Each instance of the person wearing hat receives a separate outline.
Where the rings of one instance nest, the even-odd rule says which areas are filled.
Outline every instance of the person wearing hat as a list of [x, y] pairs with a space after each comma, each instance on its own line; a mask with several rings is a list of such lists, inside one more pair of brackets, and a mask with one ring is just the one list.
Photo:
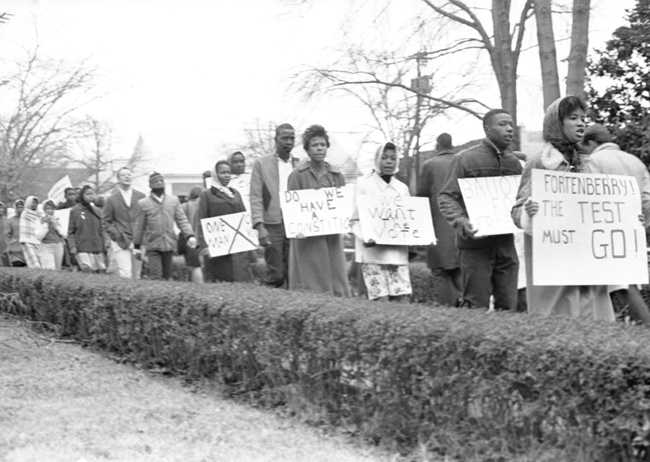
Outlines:
[[461, 274], [457, 248], [455, 242], [455, 231], [441, 212], [438, 203], [438, 194], [441, 190], [453, 159], [454, 155], [451, 136], [445, 132], [438, 136], [435, 155], [424, 163], [418, 183], [417, 197], [428, 197], [434, 227], [438, 245], [430, 246], [427, 250], [428, 262], [433, 278], [433, 283], [438, 303], [457, 307], [461, 294]]
[[165, 184], [163, 176], [155, 171], [149, 178], [149, 183], [151, 190], [150, 195], [137, 201], [139, 208], [133, 233], [134, 253], [136, 259], [141, 259], [143, 255], [142, 245], [146, 254], [150, 279], [170, 279], [173, 250], [177, 248], [177, 239], [174, 229], [174, 222], [188, 240], [187, 245], [191, 247], [196, 247], [197, 243], [193, 230], [182, 208], [178, 197], [165, 193]]
[[111, 240], [111, 249], [120, 277], [139, 279], [141, 271], [141, 262], [133, 257], [133, 229], [139, 209], [138, 202], [145, 197], [145, 194], [131, 187], [132, 171], [127, 167], [122, 167], [117, 174], [118, 184], [116, 188], [107, 199], [103, 211], [103, 219], [104, 227]]

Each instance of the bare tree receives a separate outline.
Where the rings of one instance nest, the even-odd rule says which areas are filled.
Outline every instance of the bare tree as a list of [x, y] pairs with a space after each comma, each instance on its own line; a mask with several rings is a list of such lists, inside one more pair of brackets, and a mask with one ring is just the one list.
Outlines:
[[555, 38], [554, 35], [551, 5], [551, 0], [535, 0], [534, 4], [541, 70], [543, 87], [544, 105], [544, 110], [554, 101], [560, 97], [560, 90]]
[[0, 108], [0, 197], [11, 199], [18, 194], [21, 177], [27, 168], [60, 165], [66, 154], [69, 146], [78, 137], [80, 120], [73, 118], [74, 113], [98, 97], [92, 93], [98, 75], [97, 70], [83, 62], [71, 66], [60, 60], [47, 60], [40, 58], [38, 46], [28, 53], [25, 61], [17, 64], [17, 70], [7, 77], [7, 84], [0, 86], [3, 104]]
[[588, 41], [590, 9], [590, 0], [573, 0], [571, 42], [570, 53], [568, 59], [568, 67], [566, 91], [566, 95], [574, 95], [585, 99], [586, 95], [584, 87], [587, 63]]

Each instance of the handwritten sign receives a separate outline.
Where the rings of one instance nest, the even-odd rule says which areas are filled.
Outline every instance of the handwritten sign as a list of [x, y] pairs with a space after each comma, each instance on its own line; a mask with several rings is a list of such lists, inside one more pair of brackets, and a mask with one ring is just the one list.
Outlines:
[[532, 196], [539, 205], [539, 211], [532, 217], [533, 263], [533, 282], [537, 285], [604, 285], [648, 283], [648, 271], [644, 229], [638, 218], [641, 213], [641, 199], [637, 182], [633, 177], [601, 174], [579, 174], [538, 170], [532, 170]]
[[364, 195], [358, 197], [358, 207], [360, 223], [363, 236], [366, 241], [372, 239], [378, 244], [387, 245], [431, 245], [436, 243], [428, 198], [416, 197], [407, 197], [384, 195]]
[[65, 196], [64, 192], [66, 188], [72, 188], [72, 183], [68, 174], [54, 184], [48, 193], [48, 199], [52, 200], [55, 204], [55, 205], [64, 200]]
[[281, 192], [280, 198], [286, 235], [290, 238], [295, 238], [299, 233], [306, 237], [312, 236], [347, 233], [350, 229], [349, 221], [352, 211], [352, 201], [353, 193], [349, 187], [337, 188], [328, 188], [290, 191]]
[[241, 212], [232, 214], [201, 219], [201, 224], [204, 237], [209, 249], [210, 257], [215, 257], [258, 249], [258, 240], [257, 231], [252, 228], [252, 220], [249, 212]]
[[236, 179], [233, 177], [228, 185], [231, 189], [232, 188], [236, 190], [240, 193], [243, 202], [247, 211], [251, 211], [250, 204], [250, 190], [251, 174], [239, 174]]
[[67, 208], [68, 209], [55, 210], [54, 215], [58, 220], [61, 226], [61, 230], [63, 233], [62, 237], [67, 238], [67, 236], [69, 225], [69, 221], [71, 209]]
[[470, 221], [474, 227], [478, 229], [476, 236], [483, 236], [516, 233], [521, 231], [514, 223], [511, 217], [511, 210], [515, 203], [521, 177], [519, 174], [512, 176], [502, 176], [458, 179], [459, 186], [467, 209]]

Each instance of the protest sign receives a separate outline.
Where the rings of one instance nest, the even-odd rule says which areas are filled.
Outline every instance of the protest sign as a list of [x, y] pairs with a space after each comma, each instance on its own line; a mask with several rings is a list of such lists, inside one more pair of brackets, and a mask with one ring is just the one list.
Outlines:
[[66, 188], [72, 188], [71, 180], [68, 174], [58, 181], [53, 185], [48, 193], [48, 199], [53, 201], [56, 206], [59, 202], [63, 202], [65, 198], [64, 192]]
[[326, 188], [288, 191], [280, 193], [280, 199], [286, 235], [290, 238], [295, 238], [299, 233], [306, 237], [313, 236], [346, 233], [350, 231], [349, 222], [352, 211], [353, 190], [349, 187], [339, 188]]
[[201, 219], [201, 224], [205, 240], [208, 246], [210, 257], [215, 257], [258, 249], [258, 240], [257, 231], [252, 228], [252, 220], [249, 212], [241, 212], [232, 214]]
[[436, 243], [428, 198], [416, 197], [408, 197], [384, 195], [364, 195], [359, 197], [358, 204], [359, 219], [362, 232], [365, 241], [372, 239], [378, 244], [387, 245], [431, 245]]
[[54, 216], [57, 217], [62, 229], [63, 235], [62, 237], [67, 238], [67, 233], [68, 233], [70, 213], [71, 209], [67, 208], [68, 209], [56, 210], [54, 212]]
[[238, 175], [236, 179], [233, 177], [227, 187], [234, 189], [240, 193], [242, 200], [247, 211], [251, 211], [250, 204], [250, 190], [251, 174], [245, 174], [247, 173]]
[[516, 233], [521, 231], [514, 223], [511, 217], [511, 210], [515, 203], [521, 177], [519, 174], [511, 176], [502, 176], [458, 179], [459, 184], [470, 220], [474, 228], [478, 229], [476, 236], [483, 236]]
[[532, 197], [539, 205], [539, 211], [532, 218], [533, 262], [533, 284], [538, 285], [607, 285], [648, 283], [648, 273], [645, 240], [645, 231], [639, 219], [641, 212], [641, 199], [637, 182], [633, 177], [601, 174], [578, 174], [534, 169], [532, 173]]

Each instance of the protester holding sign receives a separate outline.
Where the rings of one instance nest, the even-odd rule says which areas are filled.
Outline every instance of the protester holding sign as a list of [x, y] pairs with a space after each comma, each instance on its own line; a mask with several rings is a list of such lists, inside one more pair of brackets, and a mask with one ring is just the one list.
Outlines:
[[488, 112], [483, 119], [483, 126], [486, 137], [480, 144], [467, 149], [455, 155], [452, 161], [443, 187], [438, 196], [440, 210], [456, 233], [456, 241], [459, 252], [463, 291], [463, 299], [462, 306], [473, 307], [489, 307], [490, 296], [494, 295], [494, 305], [496, 309], [515, 310], [517, 305], [517, 286], [518, 260], [512, 234], [502, 234], [479, 237], [475, 236], [478, 230], [470, 220], [458, 180], [464, 178], [480, 178], [517, 175], [521, 174], [522, 168], [516, 156], [509, 150], [514, 134], [514, 124], [509, 113], [503, 109], [495, 109]]
[[408, 246], [402, 245], [377, 245], [373, 239], [364, 239], [359, 220], [359, 203], [363, 200], [363, 196], [372, 195], [409, 196], [409, 188], [394, 177], [398, 167], [399, 158], [394, 144], [389, 142], [380, 146], [375, 155], [375, 167], [370, 176], [357, 185], [351, 222], [352, 231], [355, 236], [355, 260], [361, 264], [363, 277], [367, 291], [369, 300], [396, 301], [403, 300], [408, 301], [412, 292], [408, 264]]
[[[341, 234], [291, 238], [289, 264], [289, 289], [294, 290], [306, 290], [322, 293], [332, 293], [337, 296], [350, 297], [343, 245], [343, 240]], [[325, 129], [319, 125], [312, 125], [303, 133], [303, 147], [309, 156], [309, 160], [297, 166], [288, 178], [288, 190], [318, 189], [322, 188], [339, 187], [345, 186], [345, 179], [339, 170], [325, 161], [327, 150], [330, 146], [329, 137]]]
[[601, 320], [614, 321], [614, 314], [607, 286], [578, 286], [574, 285], [552, 286], [535, 285], [533, 279], [533, 261], [535, 257], [533, 253], [531, 217], [539, 212], [539, 204], [532, 196], [532, 188], [531, 173], [533, 169], [573, 172], [586, 172], [588, 159], [579, 154], [579, 144], [583, 138], [585, 127], [584, 120], [587, 108], [584, 102], [575, 96], [567, 96], [552, 103], [546, 111], [543, 127], [543, 136], [545, 144], [541, 152], [530, 157], [524, 170], [512, 215], [516, 224], [526, 232], [525, 241], [525, 256], [528, 312], [544, 316], [557, 315], [568, 315], [575, 318], [584, 317]]
[[64, 237], [67, 231], [63, 229], [59, 219], [55, 216], [54, 212], [56, 208], [55, 203], [51, 200], [47, 200], [44, 204], [43, 208], [45, 215], [43, 220], [48, 228], [48, 232], [43, 238], [41, 244], [41, 260], [43, 269], [54, 270], [61, 270], [64, 253]]
[[[237, 190], [228, 187], [231, 176], [231, 167], [227, 161], [223, 160], [216, 163], [212, 173], [210, 189], [203, 191], [199, 197], [198, 220], [246, 211], [240, 194]], [[199, 226], [198, 231], [199, 245], [204, 261], [204, 282], [211, 282], [219, 281], [228, 282], [248, 282], [253, 280], [247, 253], [236, 253], [210, 258], [207, 244], [203, 227]]]

